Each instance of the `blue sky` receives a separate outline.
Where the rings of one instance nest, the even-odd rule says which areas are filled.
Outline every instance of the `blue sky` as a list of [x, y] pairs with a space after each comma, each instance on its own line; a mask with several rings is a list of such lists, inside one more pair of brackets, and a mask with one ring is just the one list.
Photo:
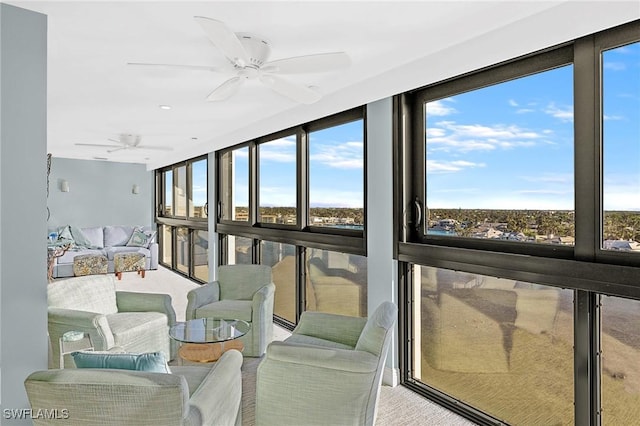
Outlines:
[[[570, 65], [433, 102], [427, 103], [427, 203], [429, 208], [546, 209], [574, 210], [573, 97], [572, 65]], [[640, 47], [636, 44], [604, 53], [604, 83], [605, 209], [640, 209]]]
[[[310, 163], [309, 167], [310, 183], [309, 200], [311, 207], [347, 207], [362, 208], [364, 204], [363, 169], [364, 165], [363, 120], [356, 121], [310, 133], [309, 148]], [[296, 206], [296, 174], [295, 135], [261, 144], [259, 149], [260, 173], [260, 206]], [[235, 202], [237, 206], [246, 206], [248, 194], [247, 180], [248, 176], [247, 149], [238, 151], [234, 158], [236, 170], [236, 194]]]
[[[573, 66], [569, 65], [552, 70], [428, 103], [426, 116], [427, 154], [427, 204], [429, 208], [546, 209], [574, 210]], [[640, 210], [640, 42], [605, 52], [603, 56], [604, 159], [603, 164], [605, 210]], [[360, 120], [312, 133], [310, 137], [310, 206], [363, 207], [363, 122]], [[293, 134], [260, 146], [260, 200], [262, 206], [295, 206], [295, 138]], [[238, 150], [236, 157], [236, 206], [247, 206], [248, 176], [247, 149]]]

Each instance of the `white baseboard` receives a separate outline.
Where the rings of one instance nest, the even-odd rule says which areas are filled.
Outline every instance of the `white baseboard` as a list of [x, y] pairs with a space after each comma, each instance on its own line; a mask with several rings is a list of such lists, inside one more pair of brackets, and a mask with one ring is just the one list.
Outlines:
[[400, 381], [399, 372], [399, 368], [393, 368], [385, 367], [383, 372], [382, 383], [384, 385], [394, 387], [398, 385]]

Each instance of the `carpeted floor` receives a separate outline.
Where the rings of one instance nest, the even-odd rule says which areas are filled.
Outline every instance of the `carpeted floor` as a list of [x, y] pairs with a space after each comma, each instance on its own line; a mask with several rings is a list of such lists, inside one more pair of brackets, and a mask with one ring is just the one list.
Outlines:
[[[475, 424], [437, 405], [402, 386], [382, 386], [378, 406], [377, 425], [396, 425], [465, 426]], [[178, 321], [184, 321], [187, 302], [186, 295], [189, 290], [199, 285], [182, 277], [178, 274], [161, 267], [157, 270], [147, 271], [146, 277], [142, 278], [134, 273], [124, 273], [121, 281], [116, 284], [118, 290], [161, 293], [170, 294]], [[255, 424], [255, 392], [256, 370], [261, 358], [245, 358], [242, 369], [243, 381], [243, 426], [251, 426]], [[274, 326], [274, 338], [280, 340], [287, 337], [288, 332], [280, 327]]]

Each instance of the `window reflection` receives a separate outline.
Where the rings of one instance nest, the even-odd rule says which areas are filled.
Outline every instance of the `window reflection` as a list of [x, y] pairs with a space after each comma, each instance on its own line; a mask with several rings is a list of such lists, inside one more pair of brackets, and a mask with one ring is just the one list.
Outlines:
[[601, 377], [602, 399], [602, 423], [608, 425], [621, 425], [636, 424], [640, 418], [640, 355], [640, 301], [627, 299], [617, 297], [603, 296], [602, 300], [601, 323], [602, 369]]
[[367, 257], [331, 251], [309, 248], [307, 252], [306, 263], [307, 272], [306, 293], [306, 310], [317, 311], [352, 316], [367, 317]]
[[638, 122], [640, 115], [640, 73], [637, 68], [640, 61], [640, 41], [603, 52], [602, 57], [602, 98], [603, 114], [602, 118], [603, 138], [603, 203], [604, 207], [603, 240], [602, 248], [611, 251], [620, 251], [640, 254], [640, 126]]
[[227, 264], [231, 265], [236, 264], [252, 264], [252, 249], [253, 239], [231, 235], [226, 235], [227, 252]]
[[296, 323], [296, 266], [295, 245], [265, 241], [261, 241], [261, 264], [272, 267], [272, 271], [273, 281], [276, 287], [274, 302], [274, 314], [292, 323]]
[[530, 283], [416, 265], [413, 271], [414, 298], [417, 302], [413, 313], [415, 322], [413, 357], [414, 378], [511, 424], [573, 424], [573, 295], [571, 291]]

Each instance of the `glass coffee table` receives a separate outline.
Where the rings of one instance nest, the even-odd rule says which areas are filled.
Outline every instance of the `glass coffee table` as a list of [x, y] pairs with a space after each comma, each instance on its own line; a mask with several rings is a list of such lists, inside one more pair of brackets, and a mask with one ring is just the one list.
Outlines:
[[244, 347], [243, 343], [238, 339], [249, 332], [251, 326], [247, 321], [232, 319], [199, 318], [177, 323], [170, 328], [169, 333], [171, 338], [181, 343], [178, 354], [180, 359], [196, 362], [216, 362], [226, 350], [235, 349], [242, 351]]

